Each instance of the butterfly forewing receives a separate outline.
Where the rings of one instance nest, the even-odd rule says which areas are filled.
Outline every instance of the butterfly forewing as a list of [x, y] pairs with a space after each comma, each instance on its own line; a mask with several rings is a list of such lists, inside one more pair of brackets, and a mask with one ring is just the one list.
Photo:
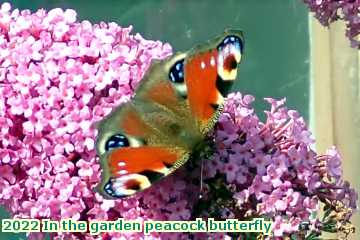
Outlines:
[[178, 166], [179, 162], [185, 162], [189, 156], [189, 151], [185, 148], [181, 146], [180, 141], [176, 139], [172, 127], [176, 122], [172, 116], [172, 112], [157, 105], [150, 102], [141, 102], [133, 100], [118, 107], [98, 125], [99, 132], [97, 143], [97, 151], [99, 154], [102, 167], [102, 181], [97, 190], [106, 197], [115, 198], [125, 197], [147, 188], [154, 182], [174, 171]]
[[218, 113], [231, 86], [236, 79], [237, 67], [241, 60], [242, 51], [244, 42], [241, 31], [232, 30], [228, 30], [225, 35], [214, 39], [210, 41], [206, 44], [200, 45], [188, 53], [185, 64], [185, 77], [188, 95], [188, 99], [192, 114], [199, 123], [201, 132], [205, 134], [211, 129], [218, 116]]

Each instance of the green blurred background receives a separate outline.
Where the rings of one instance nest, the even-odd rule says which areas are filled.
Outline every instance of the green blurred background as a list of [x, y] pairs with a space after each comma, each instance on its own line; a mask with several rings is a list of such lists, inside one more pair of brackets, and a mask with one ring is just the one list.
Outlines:
[[[223, 32], [224, 28], [235, 28], [244, 30], [245, 40], [245, 51], [239, 74], [239, 78], [234, 89], [246, 94], [253, 94], [256, 98], [255, 107], [259, 113], [268, 106], [261, 100], [265, 97], [281, 98], [286, 97], [289, 108], [297, 109], [307, 120], [309, 115], [309, 35], [308, 12], [302, 0], [260, 0], [256, 1], [252, 0], [152, 0], [142, 1], [138, 0], [106, 1], [94, 0], [90, 1], [80, 0], [57, 1], [53, 0], [17, 0], [9, 1], [14, 8], [35, 10], [41, 8], [50, 9], [58, 7], [74, 9], [78, 14], [78, 20], [88, 19], [93, 23], [114, 21], [123, 26], [133, 25], [133, 33], [139, 32], [146, 39], [159, 40], [170, 43], [175, 50], [186, 50], [195, 44], [200, 43]], [[25, 235], [0, 233], [0, 240], [11, 239], [26, 239]], [[5, 211], [0, 209], [0, 218], [10, 217]]]

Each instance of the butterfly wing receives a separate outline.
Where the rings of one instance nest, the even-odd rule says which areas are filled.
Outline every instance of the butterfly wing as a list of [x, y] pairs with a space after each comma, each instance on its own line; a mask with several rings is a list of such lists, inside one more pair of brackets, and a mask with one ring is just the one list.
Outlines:
[[[183, 75], [175, 80], [177, 81], [171, 80], [174, 73], [175, 74], [180, 75], [183, 67], [180, 63], [184, 62], [187, 55], [186, 53], [177, 53], [162, 61], [154, 60], [152, 63], [137, 89], [135, 94], [134, 101], [139, 102], [149, 102], [154, 105], [155, 105], [175, 121], [176, 128], [180, 129], [182, 131], [176, 136], [172, 136], [173, 140], [179, 138], [178, 144], [182, 144], [187, 149], [191, 150], [196, 141], [198, 141], [201, 136], [196, 125], [196, 119], [191, 117], [191, 111], [187, 99], [187, 92], [185, 84], [184, 75]], [[178, 69], [176, 73], [174, 70]]]
[[157, 62], [151, 66], [137, 90], [135, 98], [153, 102], [161, 105], [174, 112], [179, 116], [191, 116], [191, 118], [186, 118], [182, 127], [187, 128], [188, 131], [195, 132], [199, 135], [204, 136], [213, 126], [220, 112], [225, 97], [236, 79], [237, 73], [237, 67], [241, 60], [244, 46], [244, 39], [241, 31], [237, 30], [226, 30], [224, 34], [204, 44], [198, 46], [185, 53], [178, 53], [169, 58], [164, 61]]
[[244, 43], [242, 32], [237, 30], [227, 30], [224, 35], [214, 39], [206, 44], [200, 45], [191, 51], [186, 59], [184, 70], [187, 90], [188, 101], [193, 117], [197, 119], [202, 133], [207, 133], [213, 126], [226, 96], [236, 78], [237, 72], [237, 67], [240, 62], [243, 51]]
[[177, 140], [170, 138], [173, 133], [172, 126], [175, 122], [171, 117], [167, 116], [165, 111], [163, 111], [155, 105], [146, 102], [132, 101], [120, 106], [103, 120], [99, 123], [98, 128], [99, 131], [97, 143], [97, 150], [103, 170], [102, 175], [102, 181], [98, 187], [98, 191], [107, 198], [119, 198], [128, 196], [147, 188], [154, 182], [172, 172], [186, 161], [189, 156], [189, 152], [184, 148], [177, 144]]

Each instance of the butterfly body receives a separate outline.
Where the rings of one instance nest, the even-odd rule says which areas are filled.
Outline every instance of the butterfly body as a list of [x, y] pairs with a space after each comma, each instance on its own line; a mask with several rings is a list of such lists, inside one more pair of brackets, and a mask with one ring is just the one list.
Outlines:
[[97, 150], [103, 170], [102, 175], [102, 181], [98, 187], [98, 191], [107, 198], [119, 198], [126, 197], [148, 188], [159, 179], [173, 172], [187, 161], [194, 150], [200, 147], [207, 133], [212, 129], [221, 111], [223, 100], [230, 86], [236, 78], [237, 66], [241, 58], [243, 43], [242, 32], [234, 30], [229, 30], [222, 35], [205, 44], [200, 45], [185, 53], [177, 53], [161, 61], [153, 61], [137, 89], [133, 98], [128, 102], [118, 107], [98, 124]]

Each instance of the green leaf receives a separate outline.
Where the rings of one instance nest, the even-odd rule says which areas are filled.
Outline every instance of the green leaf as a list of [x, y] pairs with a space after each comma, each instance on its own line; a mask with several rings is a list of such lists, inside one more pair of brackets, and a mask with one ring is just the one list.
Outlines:
[[318, 237], [318, 233], [312, 232], [310, 234], [306, 236], [305, 240], [320, 240], [322, 239]]

